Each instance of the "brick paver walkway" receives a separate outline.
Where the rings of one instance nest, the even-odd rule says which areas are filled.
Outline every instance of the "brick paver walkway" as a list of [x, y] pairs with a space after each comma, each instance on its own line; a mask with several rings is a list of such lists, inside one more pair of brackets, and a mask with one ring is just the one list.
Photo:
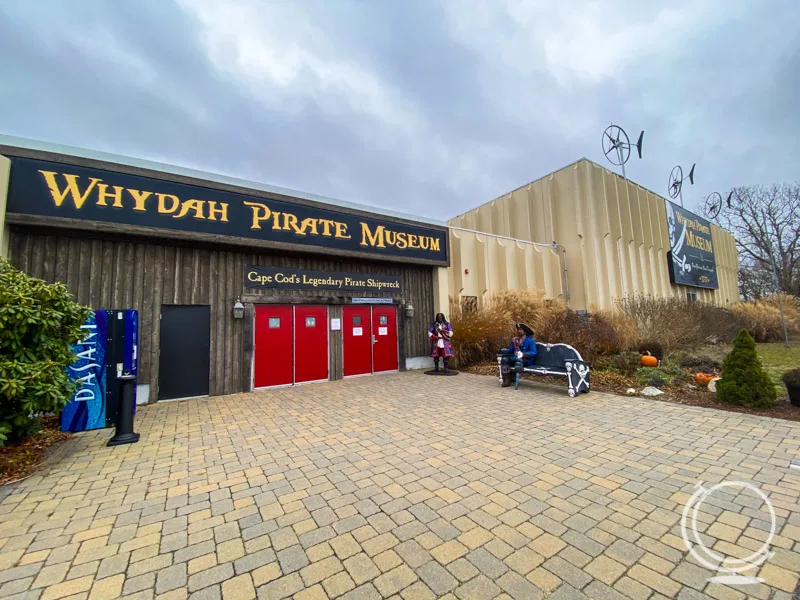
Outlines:
[[[110, 449], [103, 445], [112, 431], [90, 432], [72, 439], [55, 464], [9, 489], [0, 505], [0, 596], [20, 598], [232, 598], [404, 598], [513, 599], [614, 598], [793, 598], [800, 570], [800, 473], [787, 465], [800, 455], [800, 426], [789, 422], [597, 394], [570, 400], [565, 391], [527, 384], [517, 391], [499, 388], [495, 379], [462, 374], [445, 380], [410, 372], [235, 396], [160, 404], [140, 409], [135, 426], [142, 436], [138, 444]], [[679, 522], [682, 508], [699, 480], [711, 484], [730, 479], [754, 482], [770, 496], [778, 516], [773, 556], [758, 573], [766, 583], [736, 588], [706, 581], [711, 575], [684, 551]], [[736, 489], [707, 498], [698, 521], [708, 547], [742, 556], [760, 548], [770, 524], [756, 495]]]

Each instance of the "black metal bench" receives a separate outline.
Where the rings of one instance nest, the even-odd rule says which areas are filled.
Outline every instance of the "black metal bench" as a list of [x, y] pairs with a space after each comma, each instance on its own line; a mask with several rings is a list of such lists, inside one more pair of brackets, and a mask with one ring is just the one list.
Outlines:
[[[521, 373], [540, 375], [562, 376], [567, 378], [569, 396], [574, 397], [579, 393], [587, 393], [590, 389], [590, 363], [583, 360], [578, 351], [573, 347], [563, 343], [547, 344], [536, 342], [537, 352], [533, 366], [523, 366], [521, 361], [516, 360], [516, 366], [511, 368], [516, 374], [515, 389], [518, 388]], [[502, 358], [514, 356], [507, 349], [503, 349], [498, 352], [497, 358], [500, 380], [502, 384]]]

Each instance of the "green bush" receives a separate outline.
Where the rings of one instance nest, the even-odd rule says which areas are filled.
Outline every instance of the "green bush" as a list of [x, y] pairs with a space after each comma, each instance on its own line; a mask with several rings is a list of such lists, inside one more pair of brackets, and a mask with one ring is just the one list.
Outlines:
[[663, 361], [659, 367], [640, 367], [636, 372], [636, 378], [641, 385], [659, 387], [674, 387], [691, 381], [691, 377], [680, 368], [675, 362]]
[[723, 403], [739, 405], [754, 408], [762, 408], [772, 406], [777, 398], [777, 391], [769, 375], [763, 368], [760, 358], [757, 353], [755, 341], [746, 329], [742, 329], [734, 341], [733, 349], [723, 361], [721, 378], [717, 383], [717, 398]]
[[624, 351], [612, 357], [609, 362], [610, 369], [626, 376], [634, 376], [639, 368], [641, 367], [641, 356], [639, 352], [635, 351]]
[[81, 327], [91, 311], [75, 302], [63, 284], [50, 284], [31, 277], [12, 267], [6, 259], [0, 259], [0, 446], [7, 441], [20, 440], [35, 431], [37, 415], [41, 413], [58, 413], [68, 401], [76, 386], [75, 382], [70, 382], [66, 370], [75, 357], [71, 346], [83, 338]]

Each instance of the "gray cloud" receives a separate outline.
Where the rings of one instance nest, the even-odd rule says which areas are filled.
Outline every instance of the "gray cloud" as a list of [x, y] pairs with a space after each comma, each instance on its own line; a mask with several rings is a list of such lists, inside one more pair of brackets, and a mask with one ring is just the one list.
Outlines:
[[240, 0], [222, 3], [211, 0], [141, 0], [125, 3], [96, 0], [5, 2], [0, 9], [0, 132], [192, 167], [441, 219], [455, 215], [584, 156], [604, 164], [599, 135], [611, 119], [625, 126], [632, 138], [645, 128], [645, 160], [629, 162], [629, 177], [663, 195], [671, 166], [698, 162], [697, 184], [686, 193], [687, 205], [696, 207], [706, 194], [735, 185], [797, 180], [796, 157], [800, 151], [800, 127], [795, 117], [800, 81], [800, 9], [793, 1], [756, 3], [690, 0], [666, 11], [631, 1], [608, 3], [597, 16], [590, 5], [547, 6], [520, 0], [459, 0], [391, 2], [296, 0]]

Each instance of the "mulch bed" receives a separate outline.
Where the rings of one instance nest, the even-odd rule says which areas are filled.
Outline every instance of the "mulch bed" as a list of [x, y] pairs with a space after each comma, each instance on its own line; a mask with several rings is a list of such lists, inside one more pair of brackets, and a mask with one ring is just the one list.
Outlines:
[[[635, 397], [646, 398], [658, 401], [684, 405], [715, 409], [725, 411], [777, 418], [800, 422], [800, 408], [791, 405], [787, 396], [778, 397], [774, 406], [768, 409], [753, 409], [745, 407], [726, 405], [717, 401], [715, 395], [705, 390], [686, 388], [676, 389], [664, 388], [664, 394], [653, 397], [647, 397], [639, 395], [628, 397]], [[606, 371], [593, 371], [591, 375], [591, 385], [592, 391], [611, 393], [627, 397], [627, 389], [632, 387], [640, 391], [641, 386], [637, 385], [634, 381], [614, 372]], [[522, 374], [523, 379], [540, 383], [553, 384], [563, 388], [565, 384], [564, 378], [541, 376], [533, 376]], [[498, 368], [495, 364], [471, 367], [463, 370], [471, 373], [496, 377]]]
[[47, 452], [55, 445], [71, 437], [70, 433], [60, 432], [60, 424], [57, 416], [40, 417], [41, 430], [21, 442], [0, 447], [0, 486], [15, 482], [31, 475], [41, 464]]

